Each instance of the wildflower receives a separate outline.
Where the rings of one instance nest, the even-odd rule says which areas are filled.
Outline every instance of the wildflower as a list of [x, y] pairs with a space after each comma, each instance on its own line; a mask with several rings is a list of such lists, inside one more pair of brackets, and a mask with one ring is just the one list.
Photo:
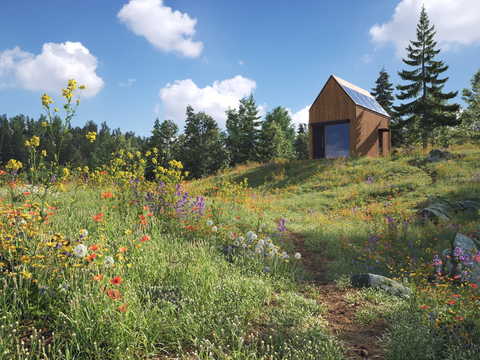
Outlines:
[[88, 255], [86, 259], [88, 262], [92, 262], [97, 256], [98, 255], [94, 253], [89, 255]]
[[107, 256], [104, 261], [104, 265], [106, 266], [110, 266], [114, 265], [115, 262], [112, 256]]
[[121, 247], [117, 250], [121, 253], [123, 253], [127, 251], [127, 248], [125, 247]]
[[41, 98], [42, 104], [43, 106], [48, 108], [50, 104], [54, 103], [53, 102], [53, 99], [48, 95], [45, 93], [44, 93]]
[[100, 281], [102, 280], [104, 276], [102, 274], [98, 274], [98, 275], [93, 276], [93, 280], [96, 281]]
[[104, 192], [101, 194], [101, 198], [104, 199], [108, 199], [113, 198], [113, 193], [111, 192]]
[[88, 132], [85, 137], [86, 137], [88, 141], [92, 143], [96, 140], [96, 136], [97, 136], [96, 132]]
[[12, 170], [17, 171], [24, 166], [23, 165], [20, 161], [19, 161], [15, 159], [10, 159], [5, 166], [6, 169], [8, 169]]
[[119, 306], [118, 305], [117, 310], [120, 312], [126, 312], [127, 310], [127, 304], [123, 304]]
[[139, 241], [141, 242], [145, 242], [151, 240], [151, 237], [149, 235], [145, 235], [141, 237]]
[[251, 242], [257, 239], [258, 237], [254, 232], [250, 231], [248, 232], [247, 232], [246, 236], [248, 241]]
[[214, 232], [217, 232], [218, 231], [218, 227], [216, 226], [214, 226], [210, 229]]
[[46, 150], [42, 150], [41, 152], [41, 156], [44, 157], [48, 156], [47, 155], [47, 151]]
[[120, 276], [116, 276], [114, 277], [110, 280], [110, 283], [113, 285], [120, 285], [122, 282], [122, 278]]
[[419, 308], [423, 310], [426, 310], [430, 308], [430, 306], [426, 305], [420, 305]]
[[298, 251], [296, 254], [295, 252], [294, 258], [298, 260], [301, 259], [301, 255]]
[[475, 283], [470, 283], [469, 286], [474, 289], [477, 289], [478, 287], [479, 286]]
[[89, 250], [93, 251], [97, 251], [99, 248], [100, 247], [96, 244], [92, 244], [94, 245], [89, 246]]
[[80, 238], [85, 238], [87, 237], [89, 233], [88, 234], [88, 230], [84, 229], [81, 229], [79, 232]]
[[32, 277], [32, 273], [31, 273], [27, 271], [21, 271], [20, 274], [26, 279], [31, 279]]
[[41, 127], [45, 127], [44, 128], [48, 126], [48, 122], [44, 121], [43, 121], [40, 123]]
[[280, 218], [277, 225], [277, 228], [279, 232], [285, 232], [287, 230], [285, 225], [287, 220], [284, 218]]
[[290, 256], [289, 257], [288, 253], [284, 252], [281, 254], [282, 259], [286, 259], [285, 260], [289, 258]]
[[96, 214], [94, 217], [93, 215], [93, 220], [96, 222], [101, 222], [103, 219], [104, 214], [103, 213], [100, 213]]
[[453, 318], [457, 321], [463, 321], [465, 318], [461, 316], [456, 316]]
[[83, 244], [78, 244], [73, 250], [74, 255], [81, 258], [86, 256], [88, 252], [88, 251], [87, 247]]
[[121, 294], [119, 290], [113, 289], [108, 289], [106, 293], [107, 293], [107, 296], [114, 300], [117, 300], [121, 298]]
[[450, 305], [455, 305], [456, 304], [456, 300], [450, 300], [446, 303]]

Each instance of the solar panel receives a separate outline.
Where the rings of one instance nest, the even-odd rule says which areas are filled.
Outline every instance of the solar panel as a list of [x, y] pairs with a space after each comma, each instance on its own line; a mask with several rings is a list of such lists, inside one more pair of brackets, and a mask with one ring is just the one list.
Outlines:
[[362, 106], [368, 109], [386, 116], [390, 116], [388, 114], [374, 98], [363, 94], [347, 86], [340, 84], [345, 91], [355, 104]]

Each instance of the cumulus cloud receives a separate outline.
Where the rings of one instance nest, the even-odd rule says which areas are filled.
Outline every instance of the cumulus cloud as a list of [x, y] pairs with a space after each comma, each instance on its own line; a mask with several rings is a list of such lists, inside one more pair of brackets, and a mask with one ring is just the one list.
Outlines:
[[480, 42], [480, 1], [476, 0], [401, 0], [397, 6], [391, 19], [387, 22], [383, 24], [376, 24], [370, 30], [370, 34], [374, 43], [383, 44], [391, 42], [395, 45], [398, 55], [403, 55], [406, 47], [411, 39], [415, 39], [415, 31], [422, 5], [424, 4], [431, 21], [435, 26], [437, 31], [437, 40], [442, 49], [447, 50], [455, 47], [469, 45]]
[[42, 48], [42, 52], [38, 55], [23, 51], [18, 47], [0, 52], [0, 86], [7, 87], [18, 87], [35, 91], [37, 90], [58, 93], [66, 84], [69, 79], [73, 79], [77, 80], [79, 84], [83, 84], [87, 86], [86, 90], [82, 91], [82, 95], [88, 97], [96, 95], [104, 85], [104, 81], [96, 74], [97, 62], [96, 57], [92, 55], [88, 49], [79, 42], [67, 42], [63, 43], [45, 43]]
[[117, 15], [121, 22], [125, 23], [130, 30], [137, 35], [145, 37], [151, 44], [162, 51], [179, 53], [187, 57], [197, 57], [201, 54], [203, 47], [203, 43], [191, 40], [195, 33], [195, 28], [197, 20], [192, 18], [187, 14], [171, 8], [164, 5], [163, 0], [130, 0], [128, 4], [124, 5]]
[[289, 108], [288, 110], [289, 112], [293, 122], [296, 128], [301, 124], [308, 124], [309, 120], [309, 110], [310, 106], [307, 106], [296, 112], [292, 112]]
[[173, 120], [181, 127], [183, 127], [185, 118], [185, 112], [187, 105], [191, 105], [195, 111], [203, 111], [212, 116], [218, 122], [220, 127], [224, 129], [226, 120], [225, 111], [230, 108], [238, 108], [239, 100], [244, 97], [250, 95], [256, 87], [256, 81], [237, 75], [235, 77], [221, 81], [216, 81], [211, 85], [206, 86], [202, 88], [196, 85], [194, 81], [190, 79], [180, 80], [168, 84], [160, 90], [159, 95], [161, 102], [156, 109], [162, 112], [164, 118]]

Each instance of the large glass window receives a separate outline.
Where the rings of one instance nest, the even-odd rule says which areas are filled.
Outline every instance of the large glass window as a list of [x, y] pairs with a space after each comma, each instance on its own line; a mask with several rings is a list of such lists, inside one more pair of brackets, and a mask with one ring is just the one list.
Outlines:
[[325, 158], [349, 157], [350, 144], [349, 123], [343, 123], [339, 124], [325, 125]]

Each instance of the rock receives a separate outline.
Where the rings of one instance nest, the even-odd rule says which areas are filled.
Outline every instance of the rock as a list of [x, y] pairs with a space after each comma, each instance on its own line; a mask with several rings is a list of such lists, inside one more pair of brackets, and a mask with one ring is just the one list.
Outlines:
[[454, 157], [455, 156], [451, 153], [447, 151], [443, 151], [436, 149], [435, 149], [431, 151], [430, 152], [426, 159], [427, 162], [436, 162], [444, 160], [453, 159]]
[[359, 288], [366, 287], [376, 288], [381, 289], [392, 295], [400, 296], [405, 297], [409, 297], [412, 293], [412, 291], [398, 282], [389, 278], [379, 275], [367, 273], [368, 274], [357, 274], [351, 276], [351, 280], [352, 286]]
[[453, 244], [453, 248], [460, 248], [465, 252], [463, 253], [467, 252], [471, 254], [475, 254], [479, 251], [478, 250], [474, 241], [470, 238], [460, 233], [457, 233], [454, 240]]

